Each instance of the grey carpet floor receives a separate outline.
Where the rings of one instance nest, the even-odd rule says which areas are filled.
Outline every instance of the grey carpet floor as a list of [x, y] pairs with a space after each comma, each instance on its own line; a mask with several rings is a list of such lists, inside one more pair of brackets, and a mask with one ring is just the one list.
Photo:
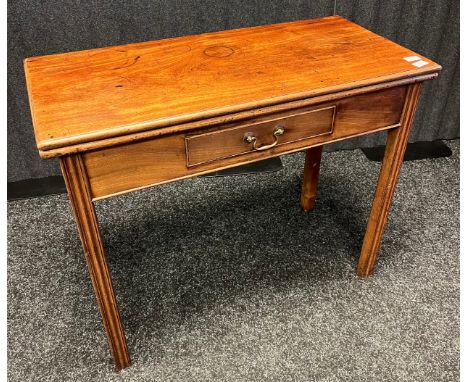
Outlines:
[[362, 281], [354, 273], [380, 164], [368, 161], [360, 150], [324, 153], [316, 210], [306, 215], [298, 206], [303, 153], [283, 157], [284, 168], [278, 172], [218, 178], [197, 178], [132, 193], [96, 203], [97, 209], [133, 365], [119, 374], [114, 371], [69, 205], [65, 194], [8, 203], [8, 372], [10, 381], [408, 381], [456, 381], [459, 377], [459, 141], [450, 141], [453, 157], [404, 163], [374, 275]]

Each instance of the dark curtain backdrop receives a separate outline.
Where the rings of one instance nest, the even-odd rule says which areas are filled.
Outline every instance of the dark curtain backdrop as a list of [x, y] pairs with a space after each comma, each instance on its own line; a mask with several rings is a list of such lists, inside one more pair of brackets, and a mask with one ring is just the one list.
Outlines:
[[[335, 0], [253, 0], [249, 1], [219, 0], [182, 0], [172, 1], [150, 0], [99, 0], [47, 0], [43, 1], [23, 0], [9, 0], [8, 5], [8, 182], [60, 174], [57, 160], [40, 160], [35, 146], [22, 65], [22, 61], [25, 57], [78, 50], [213, 31], [333, 15]], [[336, 13], [440, 63], [444, 67], [438, 80], [426, 84], [410, 141], [449, 139], [459, 137], [459, 0], [336, 0]], [[372, 136], [338, 143], [327, 149], [337, 149], [370, 146], [384, 143], [384, 134], [377, 134]]]

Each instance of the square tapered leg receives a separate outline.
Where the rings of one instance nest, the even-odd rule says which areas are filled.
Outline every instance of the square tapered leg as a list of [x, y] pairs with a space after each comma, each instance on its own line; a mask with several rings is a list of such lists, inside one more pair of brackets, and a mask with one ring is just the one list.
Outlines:
[[399, 173], [403, 160], [408, 140], [410, 130], [415, 113], [420, 94], [421, 83], [417, 83], [412, 85], [408, 88], [405, 105], [402, 113], [400, 126], [389, 131], [388, 134], [386, 147], [374, 198], [362, 247], [356, 271], [357, 275], [361, 277], [367, 277], [372, 271], [374, 267], [380, 246], [382, 236], [387, 219]]
[[61, 156], [61, 166], [67, 189], [85, 254], [89, 272], [100, 310], [110, 347], [117, 369], [120, 370], [130, 365], [130, 359], [123, 329], [110, 276], [108, 265], [105, 255], [94, 207], [90, 194], [87, 176], [80, 155]]
[[304, 173], [303, 178], [301, 195], [300, 204], [303, 210], [307, 212], [311, 211], [315, 205], [316, 196], [320, 169], [320, 164], [322, 153], [323, 146], [316, 146], [318, 147], [313, 147], [306, 150], [306, 156], [304, 166]]

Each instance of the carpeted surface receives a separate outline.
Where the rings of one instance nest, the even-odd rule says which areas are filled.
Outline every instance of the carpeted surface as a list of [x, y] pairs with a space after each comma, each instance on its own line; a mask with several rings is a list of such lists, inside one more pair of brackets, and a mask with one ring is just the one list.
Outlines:
[[459, 142], [449, 141], [454, 156], [404, 163], [374, 276], [361, 281], [354, 272], [380, 164], [368, 161], [360, 150], [324, 153], [316, 211], [306, 215], [298, 206], [303, 153], [283, 157], [284, 169], [274, 173], [218, 178], [198, 178], [152, 188], [97, 203], [97, 210], [134, 365], [119, 374], [114, 371], [68, 201], [64, 194], [9, 203], [8, 234], [8, 359], [9, 381], [422, 381], [457, 381], [459, 376]]

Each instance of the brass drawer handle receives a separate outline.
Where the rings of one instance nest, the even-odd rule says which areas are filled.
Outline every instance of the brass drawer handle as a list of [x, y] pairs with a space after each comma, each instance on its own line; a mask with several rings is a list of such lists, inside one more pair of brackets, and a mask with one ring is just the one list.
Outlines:
[[273, 131], [273, 135], [275, 140], [272, 144], [260, 146], [261, 147], [257, 147], [257, 139], [253, 134], [252, 132], [246, 132], [244, 135], [244, 142], [249, 144], [253, 142], [253, 149], [257, 151], [261, 151], [266, 150], [272, 148], [278, 144], [278, 137], [284, 134], [284, 127], [281, 125], [277, 125]]

